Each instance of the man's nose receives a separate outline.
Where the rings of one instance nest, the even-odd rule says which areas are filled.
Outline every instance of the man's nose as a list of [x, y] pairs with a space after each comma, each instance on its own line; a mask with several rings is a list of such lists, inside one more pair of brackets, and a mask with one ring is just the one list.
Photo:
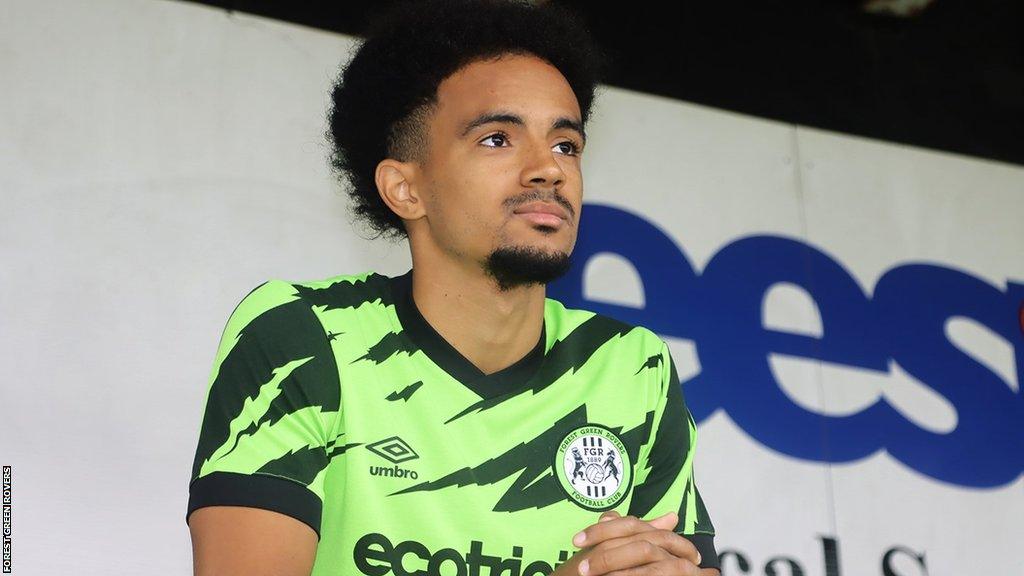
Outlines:
[[531, 146], [528, 155], [526, 163], [523, 169], [523, 185], [527, 187], [539, 184], [546, 184], [558, 187], [565, 181], [565, 174], [555, 157], [555, 153], [544, 143], [539, 143]]

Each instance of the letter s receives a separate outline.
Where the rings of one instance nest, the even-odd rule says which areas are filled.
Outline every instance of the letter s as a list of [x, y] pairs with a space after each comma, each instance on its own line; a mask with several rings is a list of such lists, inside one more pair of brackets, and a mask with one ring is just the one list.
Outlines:
[[953, 316], [962, 316], [980, 323], [1015, 346], [1019, 358], [1022, 341], [1017, 318], [1018, 301], [993, 286], [964, 272], [931, 265], [916, 264], [897, 267], [885, 273], [877, 283], [874, 297], [875, 317], [884, 323], [878, 333], [887, 339], [886, 346], [896, 361], [908, 372], [946, 398], [956, 407], [957, 427], [946, 435], [921, 429], [902, 418], [892, 418], [886, 436], [886, 446], [892, 456], [914, 469], [931, 477], [964, 486], [995, 487], [1015, 480], [1024, 465], [1024, 440], [1021, 433], [1024, 411], [1020, 398], [1000, 377], [952, 344], [945, 335], [945, 324]]
[[896, 546], [888, 550], [883, 556], [882, 563], [883, 576], [908, 576], [896, 573], [891, 565], [892, 558], [898, 553], [908, 556], [916, 561], [921, 568], [921, 575], [928, 576], [924, 553], [918, 555], [908, 548], [900, 546]]

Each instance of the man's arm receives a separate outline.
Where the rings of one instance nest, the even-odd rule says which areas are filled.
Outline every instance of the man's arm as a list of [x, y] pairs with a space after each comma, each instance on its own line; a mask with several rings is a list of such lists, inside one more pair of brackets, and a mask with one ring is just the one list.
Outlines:
[[661, 385], [661, 395], [655, 412], [652, 435], [648, 444], [642, 449], [636, 469], [638, 480], [628, 513], [641, 519], [650, 519], [668, 511], [677, 511], [680, 523], [673, 531], [691, 541], [701, 554], [700, 568], [712, 576], [719, 566], [717, 552], [714, 544], [715, 530], [696, 484], [693, 468], [697, 435], [696, 425], [685, 403], [674, 361], [666, 344], [662, 342], [658, 375]]
[[225, 327], [214, 363], [191, 478], [186, 518], [192, 539], [196, 576], [309, 576], [315, 561], [323, 505], [325, 470], [330, 460], [325, 447], [336, 434], [340, 411], [340, 383], [334, 356], [316, 313], [288, 282], [271, 280], [254, 289], [236, 306]]
[[192, 541], [194, 576], [310, 576], [315, 559], [318, 539], [314, 530], [304, 523], [284, 514], [257, 508], [234, 506], [211, 506], [198, 509], [191, 514], [188, 522]]

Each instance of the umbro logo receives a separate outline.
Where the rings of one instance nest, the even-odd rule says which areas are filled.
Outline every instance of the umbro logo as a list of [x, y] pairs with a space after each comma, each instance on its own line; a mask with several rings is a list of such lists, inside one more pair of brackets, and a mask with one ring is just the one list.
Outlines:
[[386, 459], [396, 465], [389, 467], [371, 465], [368, 470], [372, 476], [380, 476], [398, 478], [406, 478], [417, 479], [418, 475], [415, 471], [399, 468], [396, 464], [416, 459], [420, 456], [408, 444], [397, 435], [365, 446], [368, 450]]
[[418, 454], [413, 450], [409, 444], [396, 435], [365, 446], [370, 451], [382, 457], [395, 464], [397, 464], [419, 458]]
[[380, 476], [390, 478], [409, 478], [416, 480], [419, 476], [416, 471], [398, 467], [399, 463], [414, 460], [420, 457], [409, 443], [395, 436], [367, 445], [367, 449], [395, 465], [389, 467], [370, 465], [370, 476]]

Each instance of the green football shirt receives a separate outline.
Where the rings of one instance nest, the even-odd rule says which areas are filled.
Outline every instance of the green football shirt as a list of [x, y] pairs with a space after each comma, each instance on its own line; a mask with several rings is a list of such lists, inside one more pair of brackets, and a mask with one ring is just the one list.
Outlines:
[[655, 332], [546, 299], [542, 334], [533, 350], [511, 367], [485, 375], [439, 335], [421, 315], [411, 297], [412, 271], [394, 278], [371, 272], [300, 283], [270, 279], [245, 296], [230, 315], [215, 356], [190, 483], [188, 512], [210, 505], [248, 506], [277, 511], [307, 523], [320, 537], [312, 575], [523, 576], [546, 575], [576, 552], [571, 538], [609, 509], [648, 520], [675, 510], [681, 519], [675, 530], [697, 545], [705, 567], [718, 565], [713, 526], [693, 478], [696, 427], [685, 403], [670, 351]]

